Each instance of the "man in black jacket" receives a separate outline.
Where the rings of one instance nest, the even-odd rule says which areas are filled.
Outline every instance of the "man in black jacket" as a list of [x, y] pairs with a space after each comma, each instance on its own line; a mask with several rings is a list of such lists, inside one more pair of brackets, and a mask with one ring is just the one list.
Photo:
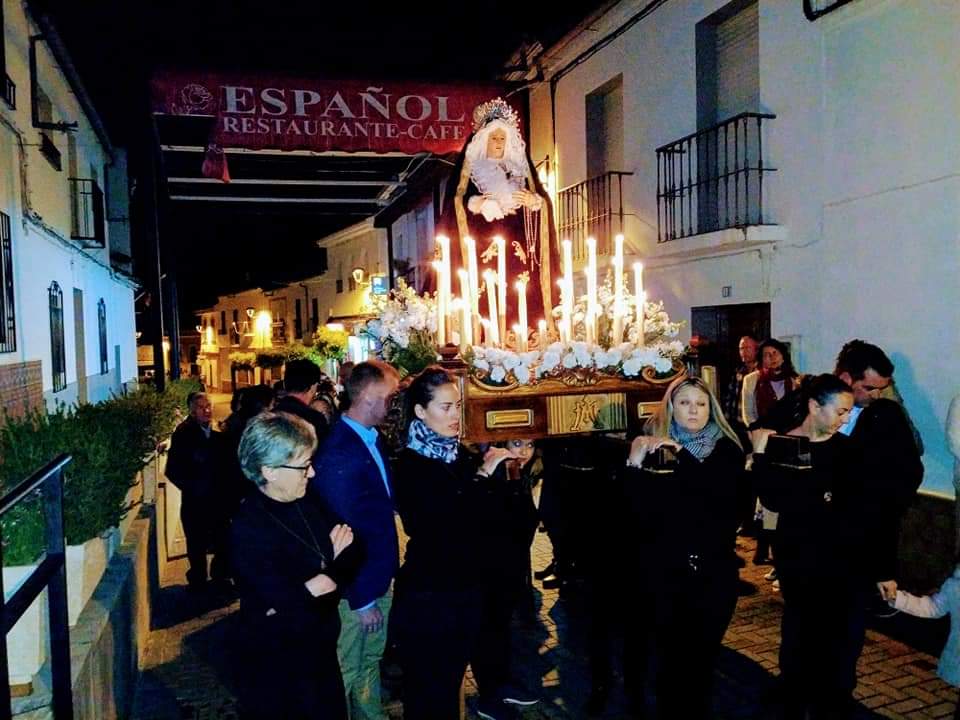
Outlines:
[[879, 347], [860, 340], [853, 340], [844, 345], [836, 361], [835, 374], [853, 388], [855, 405], [848, 421], [839, 431], [852, 438], [859, 455], [861, 475], [864, 485], [863, 508], [870, 554], [868, 558], [870, 575], [875, 579], [884, 598], [896, 595], [895, 578], [901, 522], [922, 480], [924, 470], [918, 445], [905, 410], [895, 401], [880, 397], [893, 381], [894, 365]]
[[322, 377], [321, 369], [313, 362], [307, 359], [298, 359], [286, 362], [283, 382], [285, 395], [276, 402], [274, 411], [292, 414], [304, 419], [314, 427], [317, 436], [318, 446], [322, 444], [329, 431], [329, 427], [326, 417], [320, 412], [310, 407], [319, 387]]
[[190, 589], [203, 589], [207, 580], [207, 550], [212, 546], [215, 551], [210, 570], [214, 582], [225, 581], [229, 575], [225, 549], [228, 502], [221, 491], [220, 478], [225, 469], [223, 452], [224, 446], [220, 434], [211, 428], [212, 404], [206, 393], [196, 392], [188, 396], [189, 417], [178, 426], [173, 434], [165, 472], [166, 476], [182, 493], [180, 515], [186, 541], [189, 565], [187, 579]]

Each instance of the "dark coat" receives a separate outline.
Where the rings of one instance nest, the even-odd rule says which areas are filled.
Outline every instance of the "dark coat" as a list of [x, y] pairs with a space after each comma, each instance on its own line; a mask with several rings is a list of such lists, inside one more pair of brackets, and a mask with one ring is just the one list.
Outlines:
[[730, 439], [721, 437], [710, 455], [701, 462], [685, 449], [677, 453], [678, 465], [671, 473], [659, 474], [647, 469], [625, 468], [625, 481], [634, 504], [633, 517], [638, 519], [638, 533], [645, 551], [653, 587], [692, 575], [723, 576], [728, 580], [736, 578], [735, 540], [744, 498], [750, 494], [750, 486], [744, 469], [745, 455]]
[[505, 560], [502, 554], [488, 543], [488, 536], [494, 528], [490, 515], [492, 480], [478, 476], [479, 459], [461, 446], [456, 462], [447, 464], [438, 459], [427, 458], [409, 449], [404, 449], [397, 458], [394, 468], [396, 505], [406, 533], [409, 537], [403, 564], [398, 575], [398, 593], [405, 591], [447, 591], [479, 588], [489, 578], [485, 577], [492, 566], [502, 566]]
[[336, 651], [340, 627], [338, 608], [339, 591], [315, 598], [303, 584], [320, 573], [328, 574], [340, 587], [349, 580], [355, 556], [351, 546], [334, 561], [329, 532], [337, 521], [325, 508], [307, 498], [289, 503], [276, 502], [257, 491], [247, 496], [237, 512], [231, 528], [231, 559], [240, 597], [239, 634], [236, 656], [241, 704], [250, 717], [320, 718], [334, 720], [346, 718], [345, 698]]
[[220, 433], [211, 430], [208, 438], [195, 418], [189, 417], [174, 430], [165, 470], [166, 477], [191, 501], [210, 502], [216, 501], [222, 489], [226, 446]]
[[859, 416], [851, 437], [863, 481], [862, 511], [867, 532], [875, 549], [871, 568], [872, 577], [876, 582], [896, 578], [900, 525], [903, 517], [915, 497], [923, 478], [924, 469], [919, 450], [905, 412], [899, 404], [891, 400], [879, 399], [870, 404]]
[[867, 563], [875, 548], [863, 538], [864, 528], [862, 506], [863, 485], [851, 439], [839, 433], [825, 441], [810, 444], [812, 468], [799, 469], [770, 463], [765, 453], [754, 454], [752, 470], [761, 501], [766, 508], [779, 513], [777, 532], [777, 568], [785, 582], [812, 585], [829, 585], [833, 591], [838, 584], [865, 585]]
[[[388, 590], [397, 570], [399, 559], [399, 551], [394, 514], [393, 500], [387, 491], [380, 470], [363, 441], [356, 432], [341, 420], [335, 423], [314, 458], [315, 475], [310, 481], [308, 493], [326, 504], [334, 514], [351, 527], [364, 552], [363, 562], [355, 578], [343, 591], [352, 609], [362, 608], [384, 595]], [[388, 484], [392, 487], [389, 457], [382, 440], [378, 440], [378, 447], [387, 472]]]

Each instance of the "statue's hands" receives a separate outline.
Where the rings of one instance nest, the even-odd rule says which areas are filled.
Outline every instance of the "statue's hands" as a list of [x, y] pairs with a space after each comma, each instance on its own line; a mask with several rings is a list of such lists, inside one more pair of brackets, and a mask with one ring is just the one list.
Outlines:
[[539, 195], [524, 189], [513, 191], [512, 196], [513, 201], [522, 206], [534, 210], [539, 210], [542, 205], [542, 200]]

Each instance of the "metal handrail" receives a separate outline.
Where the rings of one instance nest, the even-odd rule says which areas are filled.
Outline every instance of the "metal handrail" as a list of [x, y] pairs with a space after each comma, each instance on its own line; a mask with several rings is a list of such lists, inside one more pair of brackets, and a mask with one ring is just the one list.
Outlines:
[[706, 128], [701, 129], [656, 148], [657, 153], [670, 151], [670, 147], [701, 136], [713, 133], [722, 128], [744, 118], [777, 119], [775, 114], [766, 113], [744, 112], [733, 116]]
[[[9, 599], [5, 598], [2, 577], [0, 573], [0, 627], [4, 631], [0, 635], [0, 684], [6, 691], [6, 700], [0, 699], [0, 720], [9, 720], [12, 716], [10, 701], [9, 676], [6, 639], [8, 634], [41, 593], [47, 589], [50, 636], [50, 665], [54, 716], [59, 720], [72, 720], [73, 713], [69, 633], [63, 519], [63, 470], [72, 460], [72, 455], [62, 454], [27, 478], [0, 499], [0, 517], [37, 492], [42, 491], [46, 530], [46, 553], [44, 559], [34, 568]], [[2, 526], [0, 526], [0, 565], [2, 565]]]

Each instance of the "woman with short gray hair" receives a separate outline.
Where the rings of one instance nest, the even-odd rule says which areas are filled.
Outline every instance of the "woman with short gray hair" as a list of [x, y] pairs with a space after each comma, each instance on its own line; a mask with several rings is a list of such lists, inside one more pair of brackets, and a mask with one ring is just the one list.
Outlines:
[[315, 431], [307, 422], [290, 414], [265, 412], [251, 419], [242, 435], [238, 453], [241, 469], [259, 490], [248, 495], [235, 516], [231, 531], [231, 553], [240, 599], [240, 644], [238, 656], [238, 687], [243, 717], [258, 718], [272, 717], [341, 720], [347, 718], [344, 689], [335, 649], [340, 629], [337, 588], [348, 578], [351, 552], [343, 552], [353, 543], [352, 529], [333, 520], [325, 508], [305, 497], [307, 483], [314, 474], [311, 459], [317, 444]]

